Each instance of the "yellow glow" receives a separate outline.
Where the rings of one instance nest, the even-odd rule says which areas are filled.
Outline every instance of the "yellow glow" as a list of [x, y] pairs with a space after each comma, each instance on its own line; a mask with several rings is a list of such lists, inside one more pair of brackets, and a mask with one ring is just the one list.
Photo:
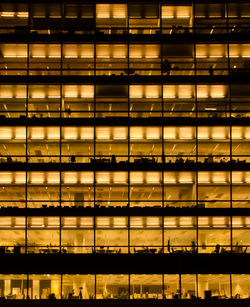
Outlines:
[[193, 136], [193, 127], [179, 127], [179, 139], [191, 139], [195, 138]]
[[11, 184], [13, 180], [12, 175], [12, 173], [10, 172], [0, 172], [0, 184]]
[[115, 184], [127, 184], [128, 179], [127, 172], [113, 172], [113, 180]]
[[94, 138], [94, 127], [81, 127], [80, 130], [80, 139], [83, 140], [93, 140]]
[[142, 184], [144, 181], [144, 173], [142, 172], [130, 172], [130, 183], [133, 184]]
[[127, 13], [126, 10], [126, 5], [124, 4], [96, 4], [96, 17], [99, 18], [109, 18], [126, 18]]
[[142, 57], [149, 58], [159, 58], [160, 54], [160, 46], [155, 44], [148, 44], [144, 45], [138, 44], [131, 44], [129, 48], [129, 57], [132, 58], [136, 59], [137, 58], [144, 58]]
[[151, 140], [160, 139], [161, 137], [161, 129], [158, 127], [146, 127], [146, 139], [153, 139]]
[[141, 217], [131, 217], [130, 220], [130, 227], [133, 228], [143, 228], [143, 218]]
[[63, 87], [64, 97], [67, 98], [79, 98], [77, 97], [86, 98], [93, 98], [94, 96], [94, 86], [92, 85], [64, 85]]
[[225, 227], [226, 225], [226, 218], [222, 216], [218, 216], [216, 217], [212, 217], [212, 221], [213, 227]]
[[237, 172], [233, 171], [232, 174], [232, 183], [236, 184], [237, 183], [243, 183], [244, 181], [244, 172]]
[[97, 127], [96, 130], [96, 138], [99, 140], [106, 140], [104, 139], [108, 140], [111, 139], [111, 128], [109, 127]]
[[75, 217], [64, 217], [63, 220], [63, 227], [75, 227], [76, 229], [77, 225], [77, 218]]
[[209, 227], [209, 217], [201, 216], [198, 218], [198, 225], [200, 228], [205, 227]]
[[184, 217], [180, 217], [179, 219], [179, 223], [180, 227], [193, 227], [193, 218], [190, 216], [186, 216]]
[[212, 139], [225, 139], [229, 136], [227, 135], [228, 129], [227, 131], [226, 127], [222, 127], [218, 126], [220, 127], [212, 127]]
[[94, 172], [81, 172], [80, 175], [80, 183], [83, 184], [92, 184], [90, 185], [94, 184]]
[[176, 219], [178, 218], [174, 217], [164, 217], [164, 227], [169, 228], [175, 227], [177, 226], [176, 223]]
[[102, 59], [109, 58], [126, 58], [127, 56], [127, 46], [123, 44], [116, 44], [114, 45], [109, 44], [105, 45], [98, 45], [96, 46], [96, 50], [97, 58], [104, 58]]
[[243, 139], [244, 137], [244, 133], [243, 129], [245, 128], [242, 127], [238, 127], [234, 126], [233, 128], [232, 126], [232, 139]]
[[147, 184], [160, 184], [161, 182], [161, 176], [160, 172], [147, 172], [146, 175], [146, 180]]
[[162, 8], [162, 15], [161, 15], [163, 19], [181, 18], [187, 18], [187, 19], [191, 17], [191, 6], [179, 6], [181, 5], [175, 6], [167, 5], [163, 5]]
[[172, 184], [177, 182], [176, 174], [173, 172], [164, 172], [164, 184]]
[[210, 137], [210, 129], [209, 127], [205, 127], [202, 126], [198, 127], [198, 139], [209, 139]]
[[129, 92], [130, 98], [139, 98], [137, 99], [143, 98], [143, 91], [144, 89], [142, 85], [130, 85]]
[[59, 140], [60, 138], [60, 127], [47, 127], [47, 139], [55, 140]]
[[146, 98], [159, 98], [160, 96], [160, 90], [161, 90], [160, 86], [156, 85], [146, 85], [145, 87], [144, 85], [145, 94]]
[[177, 139], [177, 127], [164, 127], [164, 139]]
[[26, 182], [26, 176], [25, 172], [16, 172], [14, 177], [16, 185], [17, 184], [25, 184]]
[[112, 129], [113, 139], [116, 140], [126, 140], [127, 138], [127, 127], [115, 127]]
[[58, 217], [47, 217], [47, 227], [53, 228], [55, 227], [59, 227], [60, 225], [60, 218]]
[[92, 228], [94, 224], [93, 222], [93, 218], [91, 217], [80, 217], [80, 227], [83, 228]]
[[135, 140], [144, 139], [143, 127], [131, 127], [130, 130], [130, 138], [131, 140]]
[[213, 172], [212, 175], [212, 182], [215, 183], [227, 183], [228, 181], [228, 174], [225, 172]]
[[78, 172], [64, 172], [64, 176], [63, 181], [64, 179], [64, 184], [76, 184], [78, 182], [77, 173]]
[[43, 184], [45, 181], [45, 173], [41, 172], [32, 172], [28, 175], [30, 175], [29, 178], [31, 180], [29, 180], [31, 184]]
[[208, 96], [208, 85], [197, 85], [197, 97], [198, 99], [203, 98], [208, 98], [209, 94]]
[[197, 44], [196, 47], [196, 58], [206, 58], [208, 55], [208, 50], [207, 50], [208, 48], [206, 44]]
[[44, 217], [30, 217], [29, 219], [29, 223], [30, 227], [43, 227], [45, 226], [44, 221]]
[[47, 183], [50, 184], [60, 184], [60, 173], [58, 172], [47, 172]]
[[1, 17], [14, 17], [15, 16], [15, 12], [2, 12], [1, 15]]
[[250, 57], [250, 44], [230, 44], [229, 47], [229, 53], [231, 58], [240, 58], [238, 57], [246, 58]]
[[27, 12], [17, 12], [17, 17], [24, 18], [28, 18], [29, 17], [29, 13]]
[[96, 227], [101, 228], [109, 228], [110, 226], [110, 218], [108, 217], [96, 217]]
[[243, 219], [242, 217], [238, 217], [234, 216], [232, 219], [232, 227], [243, 227]]
[[10, 217], [0, 217], [0, 227], [9, 227], [7, 228], [11, 227], [12, 223], [12, 218]]
[[250, 172], [249, 171], [245, 171], [244, 174], [244, 180], [246, 183], [250, 183]]
[[64, 135], [64, 139], [69, 140], [74, 140], [78, 139], [78, 132], [77, 127], [64, 127], [63, 133]]
[[208, 172], [199, 172], [198, 175], [198, 183], [210, 183], [210, 173]]
[[31, 57], [36, 58], [47, 58], [45, 57], [52, 58], [60, 58], [61, 56], [61, 46], [58, 44], [32, 44], [30, 47], [30, 53]]
[[211, 96], [213, 98], [223, 98], [225, 97], [225, 93], [226, 87], [223, 85], [212, 85], [210, 86]]
[[97, 184], [109, 184], [111, 181], [111, 173], [109, 172], [97, 172], [96, 175], [96, 180]]
[[11, 127], [0, 127], [0, 139], [4, 140], [11, 139], [12, 139], [13, 136], [13, 132]]
[[127, 218], [125, 217], [113, 217], [113, 227], [118, 228], [126, 228], [127, 226]]
[[191, 99], [194, 95], [194, 86], [192, 85], [164, 85], [163, 88], [163, 98], [166, 99], [173, 99], [177, 98], [182, 99]]
[[158, 217], [147, 217], [146, 220], [146, 227], [152, 228], [156, 228], [160, 227], [160, 218]]
[[196, 47], [196, 58], [204, 58], [209, 57], [214, 58], [223, 56], [224, 52], [223, 48], [225, 47], [221, 44], [197, 44]]
[[179, 180], [178, 178], [179, 183], [187, 184], [188, 183], [194, 183], [194, 177], [193, 179], [194, 175], [190, 172], [180, 172], [179, 175]]
[[45, 131], [44, 127], [31, 127], [30, 129], [31, 131], [30, 138], [34, 140], [40, 140], [45, 139]]

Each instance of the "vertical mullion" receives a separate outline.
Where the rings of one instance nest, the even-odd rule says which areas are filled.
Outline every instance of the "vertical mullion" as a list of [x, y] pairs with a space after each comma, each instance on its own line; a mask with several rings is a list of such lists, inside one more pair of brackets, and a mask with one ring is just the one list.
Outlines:
[[63, 299], [62, 294], [63, 280], [63, 274], [60, 274], [60, 298]]
[[232, 292], [232, 274], [229, 274], [230, 278], [230, 298], [233, 299]]

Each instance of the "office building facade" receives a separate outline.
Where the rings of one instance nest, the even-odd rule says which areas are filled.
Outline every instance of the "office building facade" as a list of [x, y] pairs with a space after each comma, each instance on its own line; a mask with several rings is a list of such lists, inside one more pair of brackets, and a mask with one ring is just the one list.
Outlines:
[[64, 304], [166, 304], [183, 306], [192, 300], [197, 304], [248, 304], [250, 284], [249, 254], [250, 250], [250, 81], [250, 4], [246, 1], [109, 1], [18, 1], [0, 2], [0, 257], [2, 265], [0, 269], [0, 296], [2, 301], [28, 305], [53, 303], [55, 299]]

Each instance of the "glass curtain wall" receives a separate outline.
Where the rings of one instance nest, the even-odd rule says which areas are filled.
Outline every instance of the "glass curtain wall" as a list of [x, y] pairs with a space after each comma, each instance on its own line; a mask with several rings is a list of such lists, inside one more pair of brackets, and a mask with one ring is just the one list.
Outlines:
[[99, 300], [104, 299], [132, 300], [145, 299], [143, 300], [152, 299], [162, 300], [169, 299], [193, 299], [197, 298], [202, 299], [249, 299], [248, 285], [250, 276], [246, 274], [208, 274], [210, 275], [202, 274], [140, 274], [90, 274], [86, 275], [78, 274], [65, 274], [61, 275], [51, 274], [14, 274], [2, 274], [0, 277], [0, 297], [7, 299], [31, 299], [36, 300], [57, 299], [72, 300], [70, 299], [84, 300], [95, 299]]

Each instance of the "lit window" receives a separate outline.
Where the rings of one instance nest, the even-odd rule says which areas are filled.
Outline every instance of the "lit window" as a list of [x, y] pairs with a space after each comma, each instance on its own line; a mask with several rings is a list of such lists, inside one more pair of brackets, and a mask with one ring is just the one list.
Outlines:
[[96, 138], [99, 140], [103, 140], [107, 139], [107, 140], [111, 139], [111, 128], [109, 127], [97, 127], [96, 130]]
[[113, 217], [113, 227], [116, 228], [126, 228], [127, 226], [127, 218], [125, 217]]
[[122, 19], [126, 18], [127, 12], [127, 8], [125, 4], [96, 4], [96, 17], [99, 18], [124, 18]]
[[47, 139], [57, 140], [60, 139], [60, 127], [47, 127]]
[[113, 172], [113, 180], [115, 184], [127, 184], [127, 172]]
[[81, 228], [93, 228], [93, 217], [80, 217], [80, 221], [79, 223], [81, 224], [79, 224]]
[[144, 128], [142, 127], [131, 127], [130, 130], [130, 139], [133, 140], [140, 139], [144, 139]]
[[77, 226], [77, 218], [75, 217], [64, 217], [63, 220], [63, 227], [68, 228], [76, 228]]
[[92, 140], [94, 137], [94, 128], [92, 127], [81, 127], [80, 130], [80, 139], [85, 140]]
[[164, 217], [164, 227], [167, 228], [177, 227], [176, 218], [177, 217]]
[[133, 184], [142, 184], [144, 181], [144, 176], [143, 172], [130, 172], [130, 183]]
[[109, 172], [97, 172], [96, 175], [96, 180], [97, 184], [110, 184], [111, 180], [111, 173]]
[[159, 172], [146, 172], [146, 182], [149, 184], [160, 184], [161, 182], [161, 173]]
[[11, 139], [12, 139], [13, 135], [13, 131], [12, 127], [0, 127], [0, 139], [4, 140]]
[[77, 127], [64, 127], [63, 131], [64, 139], [67, 140], [74, 140], [78, 139], [78, 132]]
[[203, 217], [199, 217], [198, 220], [198, 224], [200, 228], [205, 227], [210, 227], [209, 217], [207, 217], [201, 216]]
[[146, 220], [146, 226], [149, 228], [156, 228], [160, 227], [160, 217], [147, 217]]
[[94, 182], [94, 172], [81, 172], [80, 175], [80, 183], [83, 184], [93, 184]]
[[130, 227], [133, 228], [142, 228], [144, 227], [143, 222], [143, 218], [141, 217], [131, 217], [130, 220]]
[[45, 173], [41, 172], [33, 172], [29, 173], [29, 182], [32, 184], [44, 184], [45, 180]]
[[147, 127], [146, 130], [146, 139], [160, 139], [161, 133], [161, 128], [159, 127]]
[[12, 225], [12, 218], [10, 217], [0, 217], [0, 228], [7, 227], [5, 228], [10, 228]]
[[123, 140], [127, 139], [127, 127], [114, 127], [113, 130], [113, 139], [119, 140]]
[[96, 217], [96, 227], [101, 228], [109, 228], [110, 226], [110, 218], [108, 217]]
[[64, 184], [76, 184], [78, 181], [78, 177], [76, 172], [65, 172], [64, 175]]
[[60, 173], [58, 172], [47, 172], [47, 183], [50, 184], [59, 184], [60, 182]]
[[31, 133], [30, 138], [34, 140], [41, 140], [45, 139], [45, 128], [43, 127], [31, 127], [30, 130], [31, 128]]

